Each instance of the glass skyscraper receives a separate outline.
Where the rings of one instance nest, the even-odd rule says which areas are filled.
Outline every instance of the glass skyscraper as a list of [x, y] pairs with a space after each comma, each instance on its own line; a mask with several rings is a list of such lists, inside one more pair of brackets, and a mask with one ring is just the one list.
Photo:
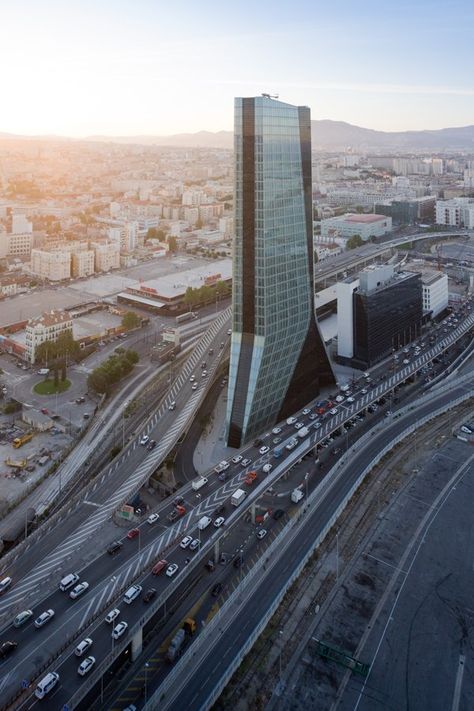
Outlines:
[[237, 447], [276, 422], [294, 412], [320, 393], [320, 386], [334, 383], [332, 370], [314, 314], [313, 277], [311, 147], [310, 108], [294, 106], [263, 96], [235, 99], [235, 188], [234, 192], [235, 222], [233, 273], [233, 329], [231, 347], [227, 412], [227, 434], [229, 446]]

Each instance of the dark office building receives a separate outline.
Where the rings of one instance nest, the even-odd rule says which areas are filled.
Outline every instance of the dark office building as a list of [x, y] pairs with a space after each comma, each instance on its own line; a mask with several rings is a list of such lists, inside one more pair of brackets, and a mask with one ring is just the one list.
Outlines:
[[422, 283], [420, 274], [405, 272], [394, 273], [388, 278], [380, 278], [379, 274], [381, 269], [368, 269], [359, 274], [360, 286], [353, 293], [353, 363], [366, 367], [370, 367], [391, 354], [394, 349], [399, 349], [421, 334], [422, 314]]
[[432, 196], [427, 196], [408, 200], [391, 200], [380, 204], [376, 204], [374, 211], [377, 214], [389, 216], [392, 218], [393, 225], [394, 224], [434, 223], [436, 197]]
[[309, 108], [294, 106], [264, 96], [255, 98], [239, 98], [235, 100], [235, 226], [233, 272], [233, 329], [231, 347], [227, 412], [227, 434], [229, 446], [238, 447], [279, 420], [291, 414], [319, 394], [321, 386], [334, 383], [334, 376], [314, 314], [312, 234], [311, 124]]

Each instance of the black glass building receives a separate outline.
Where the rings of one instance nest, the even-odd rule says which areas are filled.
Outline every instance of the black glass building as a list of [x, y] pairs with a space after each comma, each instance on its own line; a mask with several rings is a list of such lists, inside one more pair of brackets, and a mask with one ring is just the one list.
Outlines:
[[227, 433], [229, 446], [237, 447], [276, 422], [294, 412], [319, 394], [321, 386], [334, 383], [334, 376], [314, 314], [313, 279], [311, 148], [310, 108], [294, 106], [263, 96], [255, 98], [239, 98], [235, 100], [235, 188], [234, 192], [235, 224], [233, 271], [233, 324], [229, 376], [229, 393], [227, 409]]

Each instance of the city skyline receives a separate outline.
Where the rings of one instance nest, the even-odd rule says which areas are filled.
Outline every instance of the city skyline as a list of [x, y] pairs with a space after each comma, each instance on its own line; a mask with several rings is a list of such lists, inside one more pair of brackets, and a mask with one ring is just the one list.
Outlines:
[[195, 8], [181, 1], [165, 8], [146, 0], [96, 4], [88, 2], [65, 5], [51, 0], [40, 6], [30, 0], [4, 9], [0, 37], [0, 59], [8, 70], [3, 81], [4, 101], [0, 131], [23, 135], [53, 134], [75, 137], [94, 135], [169, 135], [185, 132], [231, 130], [234, 95], [253, 96], [266, 91], [279, 94], [283, 101], [311, 107], [313, 119], [343, 120], [361, 126], [385, 131], [431, 129], [471, 124], [474, 113], [474, 88], [470, 74], [469, 19], [474, 19], [474, 9], [464, 0], [456, 0], [447, 17], [444, 4], [422, 1], [384, 8], [383, 17], [374, 1], [368, 0], [355, 9], [348, 0], [336, 0], [329, 9], [323, 2], [280, 3], [275, 14], [266, 1], [255, 7], [246, 2], [223, 16], [220, 5], [210, 0]]

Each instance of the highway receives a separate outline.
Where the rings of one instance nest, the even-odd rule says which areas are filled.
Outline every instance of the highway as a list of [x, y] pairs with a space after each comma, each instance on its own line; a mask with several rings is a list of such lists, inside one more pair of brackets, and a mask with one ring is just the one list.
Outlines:
[[[8, 635], [22, 644], [22, 660], [15, 655], [1, 665], [5, 674], [1, 689], [6, 697], [17, 688], [20, 680], [34, 676], [47, 659], [64, 645], [66, 640], [83, 628], [81, 636], [94, 636], [95, 648], [103, 654], [108, 649], [110, 633], [102, 619], [118, 592], [126, 588], [142, 569], [149, 570], [153, 562], [165, 554], [168, 560], [182, 562], [187, 554], [179, 549], [179, 541], [184, 534], [195, 529], [198, 518], [205, 513], [212, 514], [216, 507], [229, 499], [231, 492], [240, 485], [248, 468], [233, 464], [229, 480], [223, 484], [214, 477], [207, 488], [206, 496], [196, 505], [195, 494], [191, 495], [190, 486], [186, 486], [183, 493], [189, 512], [171, 528], [161, 525], [173, 504], [167, 503], [160, 507], [160, 523], [155, 527], [145, 523], [140, 526], [141, 535], [138, 540], [126, 541], [122, 551], [115, 560], [103, 552], [92, 565], [81, 571], [81, 578], [89, 582], [92, 588], [76, 603], [65, 599], [65, 594], [56, 592], [42, 602], [41, 606], [35, 606], [35, 614], [52, 606], [57, 612], [55, 619], [42, 630], [31, 630], [31, 623], [17, 633], [9, 627]], [[428, 348], [408, 365], [403, 365], [398, 372], [375, 384], [369, 393], [354, 393], [355, 403], [344, 403], [334, 416], [323, 419], [321, 425], [304, 443], [287, 455], [282, 464], [276, 464], [268, 477], [249, 493], [247, 504], [255, 500], [303, 453], [325, 438], [345, 421], [392, 389], [472, 327], [474, 316], [470, 315], [433, 348]], [[174, 578], [144, 576], [142, 583], [144, 588], [153, 586], [159, 590], [156, 603], [147, 609], [148, 620], [173, 592], [175, 582], [180, 583], [185, 573], [181, 570]], [[270, 458], [271, 452], [260, 456], [253, 447], [248, 447], [241, 452], [254, 459], [250, 468], [258, 469]], [[131, 627], [142, 619], [143, 607], [137, 602], [128, 607], [126, 620]], [[66, 676], [61, 694], [68, 698], [73, 693], [78, 678], [76, 672], [71, 679]], [[12, 614], [13, 596], [23, 584], [27, 584], [28, 579], [14, 588], [1, 602]], [[296, 431], [293, 426], [284, 424], [282, 428], [282, 446]], [[209, 553], [203, 544], [210, 538], [205, 532], [201, 554], [194, 555], [195, 564]], [[36, 637], [48, 634], [47, 642], [39, 653], [37, 648]], [[66, 621], [60, 618], [67, 608], [74, 611]], [[310, 427], [315, 423], [306, 416], [298, 419]], [[211, 532], [215, 540], [222, 534], [222, 529]], [[233, 512], [234, 519], [243, 514], [243, 509]], [[185, 572], [190, 573], [194, 567], [190, 563]], [[57, 579], [71, 570], [63, 569]], [[95, 618], [93, 626], [88, 628], [88, 622]], [[98, 654], [98, 664], [104, 658]], [[128, 640], [124, 637], [123, 647]]]

